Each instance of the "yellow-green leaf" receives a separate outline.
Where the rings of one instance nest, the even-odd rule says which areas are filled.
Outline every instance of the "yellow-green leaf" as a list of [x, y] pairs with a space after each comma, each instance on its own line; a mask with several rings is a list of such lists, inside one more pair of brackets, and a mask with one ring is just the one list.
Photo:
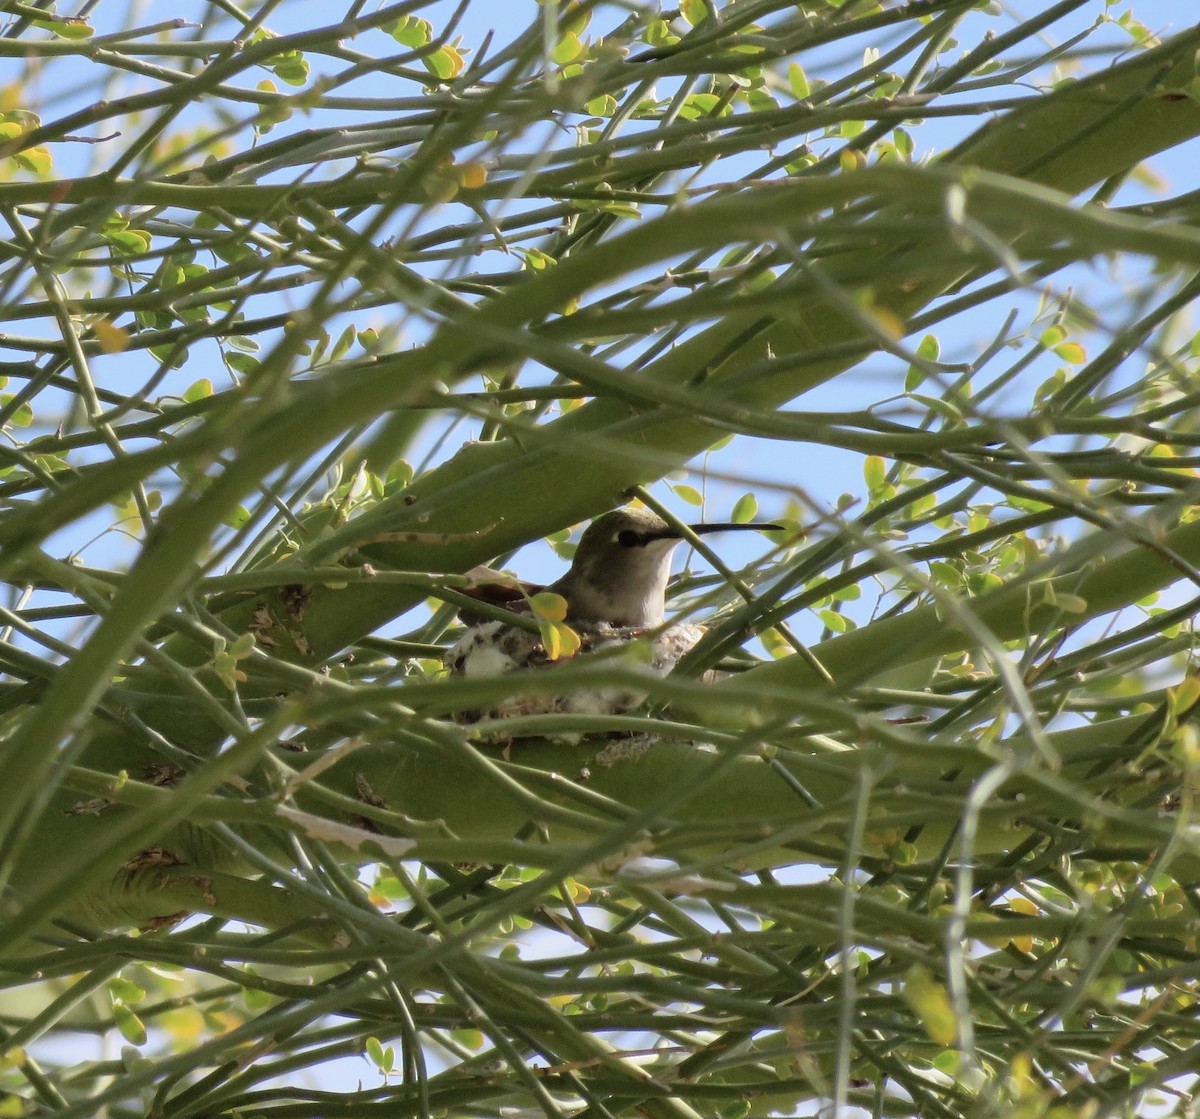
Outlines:
[[432, 53], [423, 57], [422, 62], [428, 70], [442, 80], [448, 80], [457, 76], [461, 71], [464, 64], [461, 54], [452, 46], [447, 45]]
[[108, 991], [114, 999], [126, 1004], [137, 1002], [146, 997], [146, 990], [133, 981], [118, 976], [109, 980], [107, 984]]
[[953, 1044], [957, 1036], [957, 1022], [952, 1004], [948, 994], [927, 969], [919, 965], [915, 965], [907, 971], [901, 993], [905, 1002], [917, 1017], [928, 1035], [935, 1043], [945, 1046]]
[[11, 156], [22, 169], [38, 174], [45, 174], [50, 172], [53, 165], [51, 156], [47, 148], [40, 146], [27, 148]]
[[574, 656], [581, 648], [581, 641], [577, 633], [562, 621], [541, 621], [540, 628], [543, 645], [547, 656], [551, 661]]
[[865, 459], [863, 469], [864, 479], [869, 490], [873, 492], [879, 489], [885, 484], [887, 471], [886, 462], [881, 456], [871, 455]]
[[1054, 347], [1055, 354], [1065, 361], [1071, 364], [1082, 364], [1086, 362], [1086, 352], [1081, 344], [1074, 342], [1065, 342]]
[[741, 496], [734, 505], [731, 515], [731, 521], [740, 524], [752, 521], [758, 512], [758, 503], [754, 494], [748, 493]]
[[811, 90], [809, 82], [804, 70], [797, 62], [791, 62], [788, 67], [788, 79], [791, 90], [797, 100], [804, 100], [809, 97]]
[[[13, 411], [6, 422], [12, 426], [22, 428], [30, 426], [35, 418], [31, 405], [26, 401], [18, 405]], [[12, 399], [11, 395], [0, 397], [0, 407], [7, 407]]]
[[431, 24], [424, 19], [414, 16], [403, 16], [390, 29], [390, 33], [395, 40], [402, 45], [417, 48], [427, 45], [431, 41], [432, 35]]
[[113, 1005], [113, 1020], [122, 1035], [130, 1044], [139, 1046], [144, 1044], [147, 1039], [146, 1029], [140, 1018], [132, 1010], [118, 1002]]
[[103, 319], [93, 324], [93, 332], [103, 352], [110, 354], [122, 352], [128, 348], [130, 340], [130, 335], [127, 329], [116, 326], [111, 320]]
[[94, 30], [84, 19], [69, 17], [59, 17], [52, 19], [36, 19], [32, 22], [37, 26], [49, 31], [62, 38], [74, 40], [86, 39], [94, 35]]
[[210, 379], [204, 378], [195, 382], [184, 391], [182, 399], [186, 402], [191, 403], [206, 398], [212, 395], [213, 391], [213, 385]]
[[124, 230], [107, 233], [107, 239], [119, 252], [129, 255], [145, 253], [149, 248], [151, 243], [150, 235], [140, 230]]
[[529, 601], [532, 609], [537, 617], [553, 622], [560, 622], [566, 619], [568, 608], [568, 602], [562, 595], [547, 591], [543, 591], [531, 596]]
[[573, 33], [567, 32], [560, 39], [551, 52], [551, 58], [558, 65], [566, 65], [580, 56], [584, 49], [581, 39]]

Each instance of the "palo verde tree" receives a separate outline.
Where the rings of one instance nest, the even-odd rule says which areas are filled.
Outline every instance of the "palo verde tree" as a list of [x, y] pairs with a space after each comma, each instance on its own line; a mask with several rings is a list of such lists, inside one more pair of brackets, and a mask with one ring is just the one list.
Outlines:
[[[62, 1116], [616, 1116], [869, 1115], [1081, 1117], [1195, 1113], [1200, 844], [1194, 798], [1200, 747], [1191, 619], [1200, 604], [1197, 342], [1188, 311], [1200, 288], [1197, 194], [1171, 186], [1170, 159], [1200, 132], [1199, 25], [1162, 31], [1099, 0], [1033, 5], [1028, 19], [976, 0], [723, 0], [345, 4], [197, 0], [148, 25], [107, 5], [4, 1], [0, 53], [0, 423], [0, 887], [0, 1114]], [[775, 520], [779, 531], [740, 534], [671, 584], [671, 612], [705, 619], [709, 632], [669, 676], [655, 677], [636, 656], [571, 656], [574, 633], [551, 606], [527, 617], [553, 661], [549, 669], [465, 678], [442, 668], [475, 569], [543, 539], [569, 560], [574, 525], [633, 498], [685, 520]], [[478, 717], [512, 696], [618, 687], [646, 694], [636, 711]]]

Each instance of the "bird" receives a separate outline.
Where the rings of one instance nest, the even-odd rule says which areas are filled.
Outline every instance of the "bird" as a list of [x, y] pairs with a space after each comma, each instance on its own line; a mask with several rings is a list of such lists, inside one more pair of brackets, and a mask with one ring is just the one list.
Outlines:
[[[447, 653], [444, 662], [449, 673], [469, 678], [492, 677], [525, 668], [549, 668], [581, 654], [604, 651], [637, 650], [628, 661], [656, 674], [665, 675], [702, 639], [706, 627], [685, 621], [666, 625], [666, 598], [674, 550], [684, 537], [679, 529], [648, 508], [629, 505], [598, 516], [583, 533], [568, 571], [544, 588], [509, 580], [505, 584], [483, 582], [472, 596], [528, 614], [532, 594], [549, 592], [566, 602], [562, 621], [579, 643], [570, 658], [547, 646], [545, 623], [537, 633], [528, 627], [466, 613], [467, 629]], [[542, 714], [626, 714], [638, 708], [647, 694], [634, 686], [568, 690], [560, 694], [510, 694], [489, 708], [459, 714], [460, 723]], [[690, 524], [689, 531], [699, 534], [745, 529], [778, 530], [783, 527], [772, 523], [709, 523]], [[556, 737], [569, 740], [580, 736], [568, 734]]]

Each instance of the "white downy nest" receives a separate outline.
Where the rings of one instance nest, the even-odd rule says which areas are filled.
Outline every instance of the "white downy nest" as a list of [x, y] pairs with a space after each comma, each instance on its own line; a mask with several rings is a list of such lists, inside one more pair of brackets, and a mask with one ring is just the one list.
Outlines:
[[[495, 620], [471, 627], [447, 653], [444, 661], [450, 672], [470, 678], [494, 677], [522, 669], [550, 669], [571, 661], [549, 659], [539, 634]], [[583, 643], [577, 656], [629, 646], [626, 663], [665, 676], [705, 635], [705, 627], [684, 622], [654, 631], [613, 627], [604, 622], [573, 626]], [[560, 694], [513, 694], [491, 708], [460, 713], [456, 718], [461, 722], [544, 714], [610, 715], [631, 713], [643, 703], [647, 693], [631, 688], [608, 687], [600, 688], [579, 688]], [[557, 737], [577, 739], [577, 735]]]

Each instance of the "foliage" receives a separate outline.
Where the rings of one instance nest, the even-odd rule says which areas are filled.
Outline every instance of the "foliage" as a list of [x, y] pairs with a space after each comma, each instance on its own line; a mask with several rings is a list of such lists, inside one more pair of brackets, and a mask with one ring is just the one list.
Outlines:
[[[2, 670], [0, 1114], [332, 1116], [386, 1104], [389, 1115], [720, 1116], [807, 1114], [1082, 1117], [1194, 1112], [1199, 848], [1193, 803], [1200, 752], [1191, 618], [1200, 600], [1195, 342], [1186, 325], [1200, 261], [1193, 195], [1171, 196], [1148, 162], [1200, 133], [1195, 27], [1159, 41], [1130, 11], [1063, 0], [1022, 21], [973, 0], [685, 0], [679, 8], [583, 2], [504, 7], [529, 25], [490, 35], [494, 6], [409, 2], [325, 12], [279, 0], [248, 11], [220, 0], [158, 24], [110, 28], [99, 5], [73, 16], [10, 0], [0, 52], [17, 78], [0, 90], [0, 302], [6, 322], [0, 487]], [[467, 681], [440, 668], [472, 570], [543, 537], [569, 557], [567, 529], [633, 495], [676, 512], [783, 522], [718, 575], [692, 570], [673, 587], [673, 606], [712, 616], [710, 633], [670, 678], [652, 680], [636, 661], [577, 656], [559, 603], [533, 619], [559, 656], [552, 672]], [[623, 686], [649, 693], [639, 714], [470, 719], [507, 695]]]

